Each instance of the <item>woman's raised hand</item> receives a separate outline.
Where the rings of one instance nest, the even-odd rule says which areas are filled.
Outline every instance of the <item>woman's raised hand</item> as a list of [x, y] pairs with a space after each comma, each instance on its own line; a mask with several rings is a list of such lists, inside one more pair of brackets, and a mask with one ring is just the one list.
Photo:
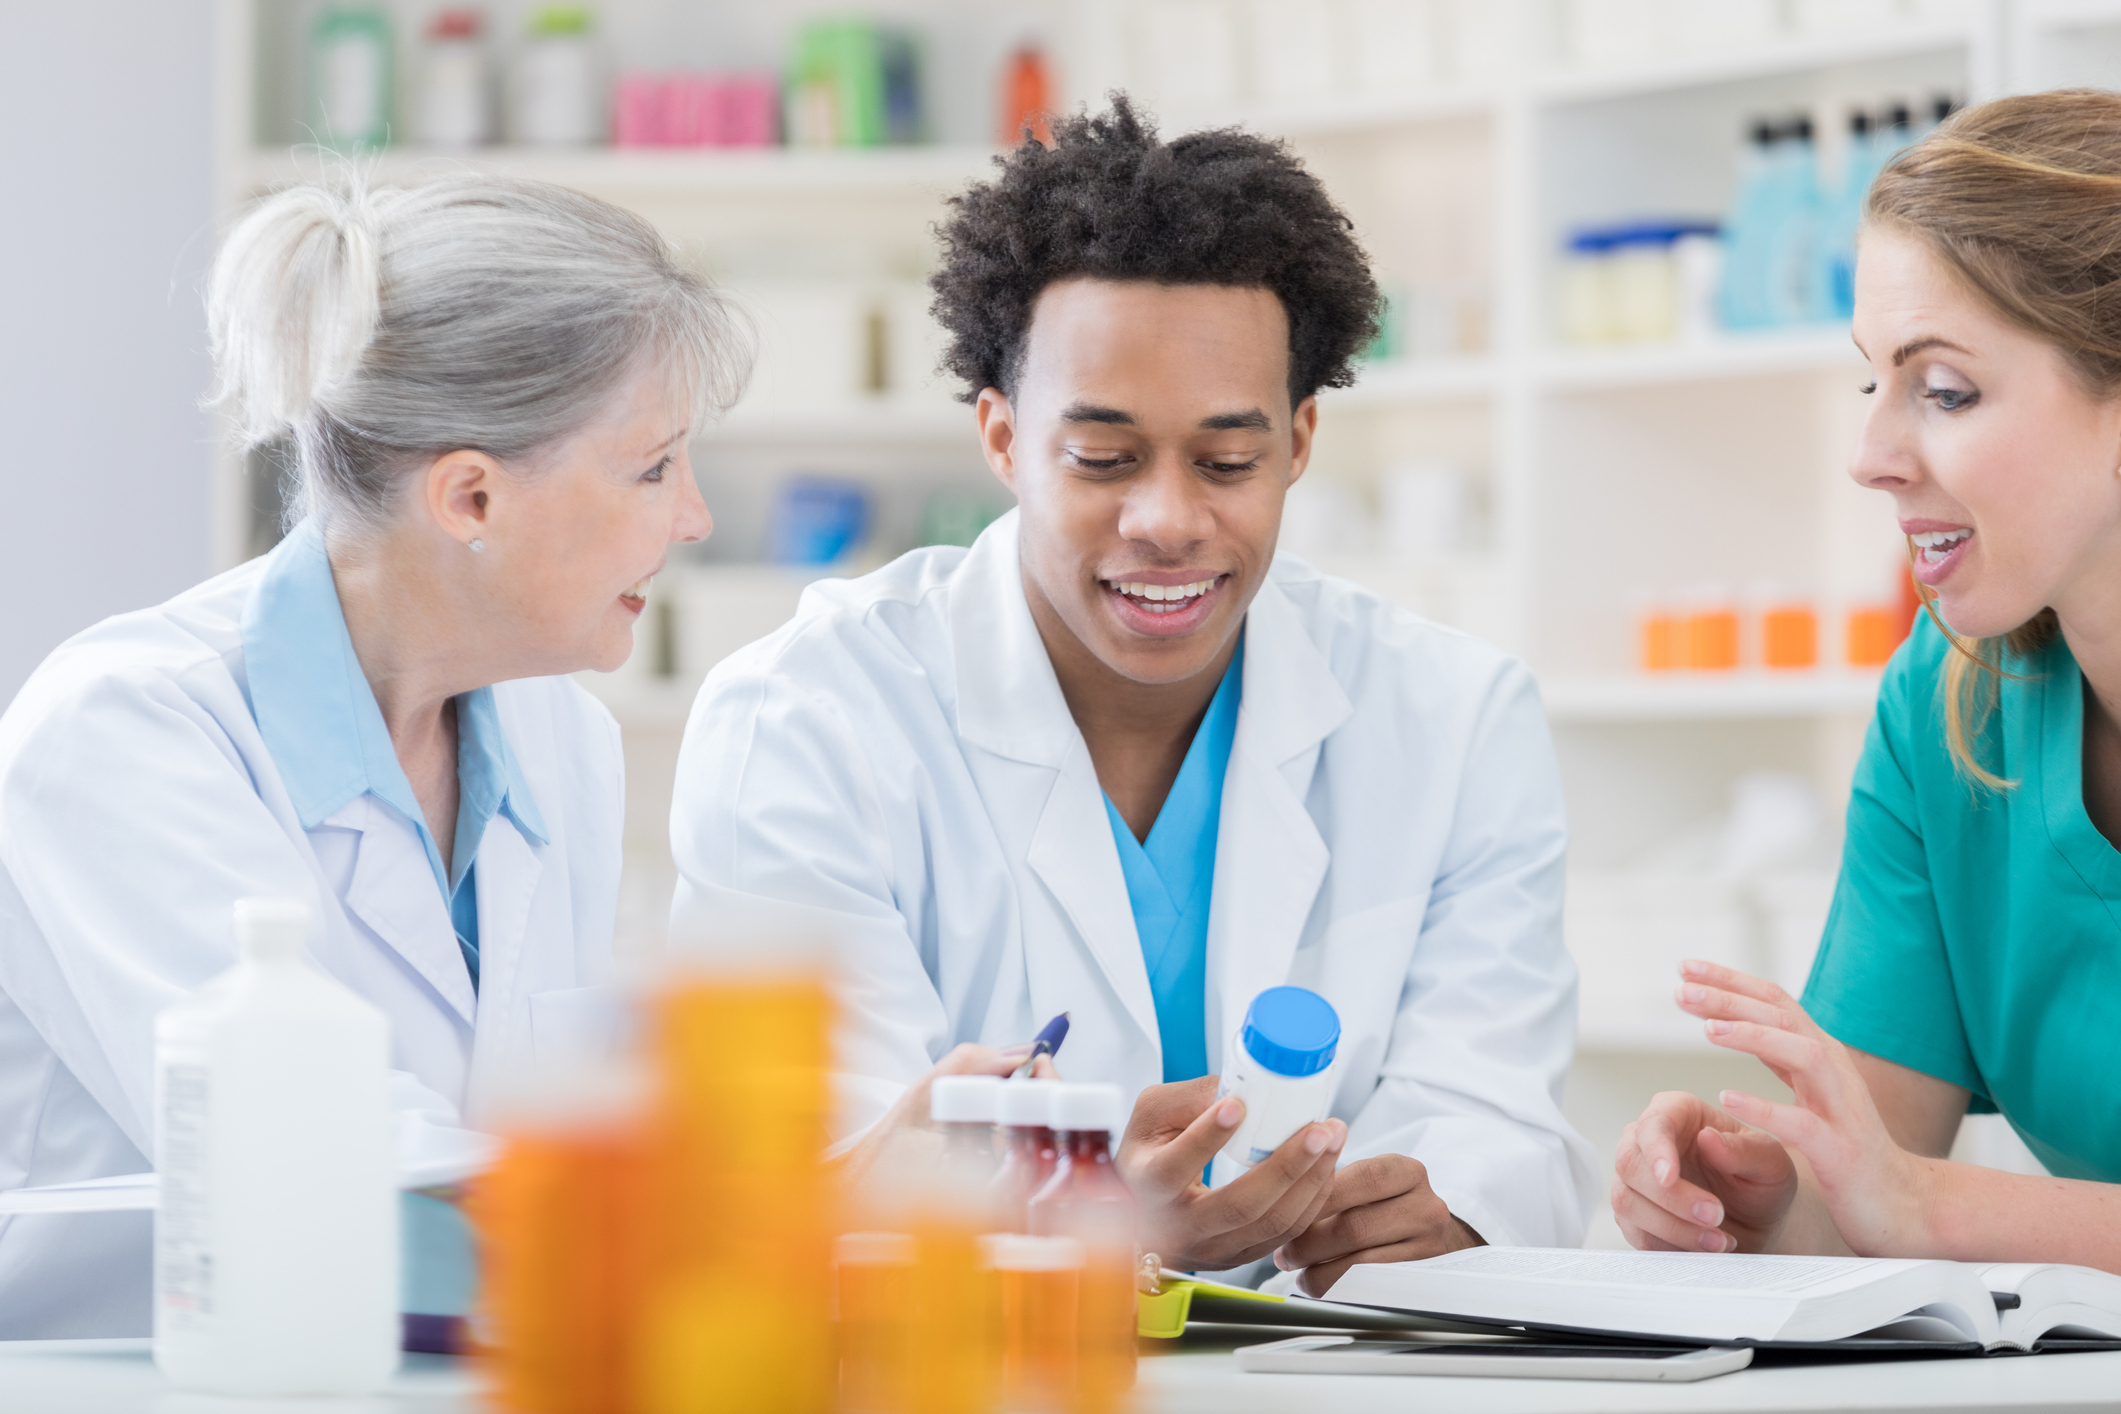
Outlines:
[[1812, 1171], [1826, 1215], [1843, 1243], [1860, 1256], [1925, 1255], [1930, 1245], [1922, 1231], [1927, 1189], [1936, 1168], [1895, 1143], [1849, 1050], [1815, 1024], [1793, 998], [1773, 984], [1709, 962], [1684, 962], [1678, 1000], [1683, 1009], [1704, 1019], [1711, 1043], [1756, 1056], [1794, 1092], [1795, 1104], [1777, 1103], [1737, 1091], [1724, 1091], [1722, 1105], [1736, 1120], [1778, 1139], [1802, 1156]]

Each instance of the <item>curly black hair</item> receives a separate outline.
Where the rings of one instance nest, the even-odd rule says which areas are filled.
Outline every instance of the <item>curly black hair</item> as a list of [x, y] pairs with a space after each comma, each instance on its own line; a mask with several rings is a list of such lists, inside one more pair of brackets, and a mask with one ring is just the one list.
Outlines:
[[1278, 297], [1289, 319], [1291, 404], [1328, 387], [1348, 387], [1357, 376], [1352, 361], [1378, 336], [1381, 296], [1350, 221], [1283, 143], [1233, 129], [1196, 132], [1164, 143], [1123, 93], [1113, 93], [1109, 113], [1054, 121], [1050, 148], [1030, 139], [997, 160], [1001, 175], [949, 199], [952, 214], [937, 227], [944, 258], [929, 282], [936, 296], [930, 310], [952, 337], [941, 364], [969, 385], [960, 400], [972, 403], [987, 386], [1013, 395], [1036, 299], [1051, 282], [1076, 277], [1268, 289]]

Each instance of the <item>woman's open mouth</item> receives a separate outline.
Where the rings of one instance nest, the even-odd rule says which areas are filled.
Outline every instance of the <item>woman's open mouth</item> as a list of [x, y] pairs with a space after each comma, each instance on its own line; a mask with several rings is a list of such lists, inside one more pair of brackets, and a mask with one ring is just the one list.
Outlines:
[[640, 579], [619, 596], [621, 604], [632, 612], [638, 614], [645, 608], [645, 603], [653, 577], [653, 573]]
[[1971, 527], [1913, 533], [1909, 538], [1915, 549], [1914, 574], [1924, 585], [1934, 587], [1950, 575], [1974, 535]]

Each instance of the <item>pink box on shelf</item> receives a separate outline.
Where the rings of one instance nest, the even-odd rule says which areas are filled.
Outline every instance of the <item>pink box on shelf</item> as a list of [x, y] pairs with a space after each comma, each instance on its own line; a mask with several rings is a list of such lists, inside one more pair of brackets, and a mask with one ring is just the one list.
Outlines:
[[658, 74], [629, 71], [618, 78], [613, 88], [612, 141], [614, 146], [627, 148], [661, 146], [665, 141], [666, 80]]
[[762, 147], [776, 145], [779, 140], [779, 82], [771, 73], [725, 74], [716, 85], [708, 142], [721, 147]]
[[715, 123], [716, 86], [710, 77], [698, 74], [680, 74], [668, 78], [663, 89], [663, 141], [668, 146], [695, 147], [709, 144]]

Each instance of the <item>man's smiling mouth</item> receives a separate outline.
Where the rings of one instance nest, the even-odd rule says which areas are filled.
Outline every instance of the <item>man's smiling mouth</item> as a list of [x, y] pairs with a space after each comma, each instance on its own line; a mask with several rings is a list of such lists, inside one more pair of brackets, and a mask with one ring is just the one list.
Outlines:
[[1101, 580], [1107, 589], [1120, 595], [1136, 608], [1152, 614], [1167, 614], [1189, 607], [1195, 599], [1215, 588], [1225, 576], [1213, 575], [1185, 584], [1164, 585], [1132, 580]]

